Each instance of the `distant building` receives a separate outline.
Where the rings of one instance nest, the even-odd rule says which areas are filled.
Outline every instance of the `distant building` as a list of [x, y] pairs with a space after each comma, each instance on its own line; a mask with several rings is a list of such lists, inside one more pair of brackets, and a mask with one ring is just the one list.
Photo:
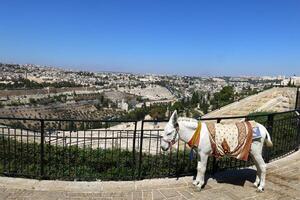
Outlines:
[[123, 98], [121, 102], [118, 102], [118, 108], [123, 110], [128, 111], [129, 106], [128, 103], [125, 102]]
[[281, 85], [285, 86], [289, 84], [289, 83], [293, 84], [291, 85], [300, 86], [300, 77], [294, 76], [293, 77], [287, 78], [281, 81]]
[[145, 116], [144, 119], [145, 120], [153, 120], [151, 116], [149, 114]]
[[292, 78], [291, 76], [291, 84], [298, 86], [300, 86], [300, 77], [293, 76]]

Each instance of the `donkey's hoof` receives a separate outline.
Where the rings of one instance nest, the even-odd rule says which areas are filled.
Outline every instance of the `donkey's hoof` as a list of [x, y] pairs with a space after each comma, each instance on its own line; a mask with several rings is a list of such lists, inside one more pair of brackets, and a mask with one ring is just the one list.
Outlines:
[[199, 185], [197, 185], [196, 188], [197, 191], [201, 191], [202, 187]]
[[257, 192], [261, 193], [264, 192], [264, 188], [260, 187], [258, 187], [256, 191]]
[[194, 182], [193, 180], [193, 185], [197, 186], [198, 185], [200, 181], [195, 180]]
[[203, 187], [203, 182], [199, 181], [197, 185], [195, 185], [196, 189], [196, 190], [201, 191], [201, 190]]

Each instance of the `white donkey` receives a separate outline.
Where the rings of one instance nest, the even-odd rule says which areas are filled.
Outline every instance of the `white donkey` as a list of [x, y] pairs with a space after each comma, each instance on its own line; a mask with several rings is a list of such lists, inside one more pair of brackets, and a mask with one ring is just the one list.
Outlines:
[[[167, 151], [179, 139], [187, 143], [190, 141], [198, 125], [198, 121], [192, 118], [178, 118], [176, 110], [174, 111], [171, 117], [164, 130], [161, 146], [162, 150]], [[250, 153], [255, 163], [257, 170], [256, 180], [254, 184], [258, 192], [263, 192], [265, 184], [266, 169], [266, 165], [262, 157], [262, 151], [264, 140], [268, 146], [272, 147], [272, 142], [269, 134], [265, 127], [257, 122], [257, 125], [261, 134], [261, 138], [257, 140], [253, 140], [251, 146]], [[209, 133], [206, 124], [202, 122], [202, 126], [200, 136], [200, 140], [197, 151], [199, 155], [200, 161], [198, 161], [197, 170], [197, 175], [195, 181], [193, 183], [200, 191], [204, 183], [204, 177], [206, 169], [208, 157], [212, 152], [211, 143], [209, 137]]]

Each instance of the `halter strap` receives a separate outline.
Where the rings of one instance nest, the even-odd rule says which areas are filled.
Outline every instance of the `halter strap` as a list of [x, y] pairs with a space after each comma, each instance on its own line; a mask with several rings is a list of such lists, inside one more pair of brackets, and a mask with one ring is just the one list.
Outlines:
[[179, 126], [177, 125], [175, 129], [175, 133], [172, 140], [171, 141], [165, 140], [166, 139], [162, 138], [163, 141], [169, 144], [170, 150], [171, 150], [173, 145], [176, 143], [176, 138], [178, 134], [179, 136], [178, 130], [179, 132]]
[[192, 137], [188, 143], [186, 144], [188, 144], [190, 148], [198, 147], [200, 140], [200, 134], [202, 126], [202, 123], [200, 122], [198, 122], [198, 125]]

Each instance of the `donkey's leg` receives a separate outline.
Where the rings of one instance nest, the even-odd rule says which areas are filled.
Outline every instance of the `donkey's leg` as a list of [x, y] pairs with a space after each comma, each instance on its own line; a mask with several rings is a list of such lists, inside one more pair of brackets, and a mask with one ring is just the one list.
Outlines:
[[261, 141], [254, 141], [251, 148], [251, 153], [257, 168], [257, 176], [256, 180], [254, 184], [257, 185], [259, 184], [258, 189], [259, 192], [263, 191], [265, 184], [266, 169], [266, 165], [262, 157], [262, 150], [263, 142]]
[[256, 161], [255, 157], [251, 154], [252, 157], [257, 170], [256, 177], [254, 184], [255, 187], [258, 187], [259, 186], [261, 173], [260, 168], [257, 161]]
[[205, 174], [207, 164], [208, 156], [209, 155], [202, 152], [199, 152], [200, 157], [200, 161], [198, 161], [197, 169], [197, 173], [196, 180], [192, 183], [197, 186], [200, 191], [201, 189], [202, 185], [203, 187]]
[[262, 157], [262, 155], [257, 155], [256, 159], [258, 163], [261, 173], [260, 174], [260, 183], [258, 189], [259, 192], [262, 192], [264, 189], [265, 184], [266, 170], [266, 165]]
[[199, 184], [200, 180], [200, 170], [201, 166], [200, 168], [201, 164], [201, 160], [200, 159], [197, 163], [197, 173], [196, 178], [193, 182], [193, 186], [194, 184], [195, 186]]

